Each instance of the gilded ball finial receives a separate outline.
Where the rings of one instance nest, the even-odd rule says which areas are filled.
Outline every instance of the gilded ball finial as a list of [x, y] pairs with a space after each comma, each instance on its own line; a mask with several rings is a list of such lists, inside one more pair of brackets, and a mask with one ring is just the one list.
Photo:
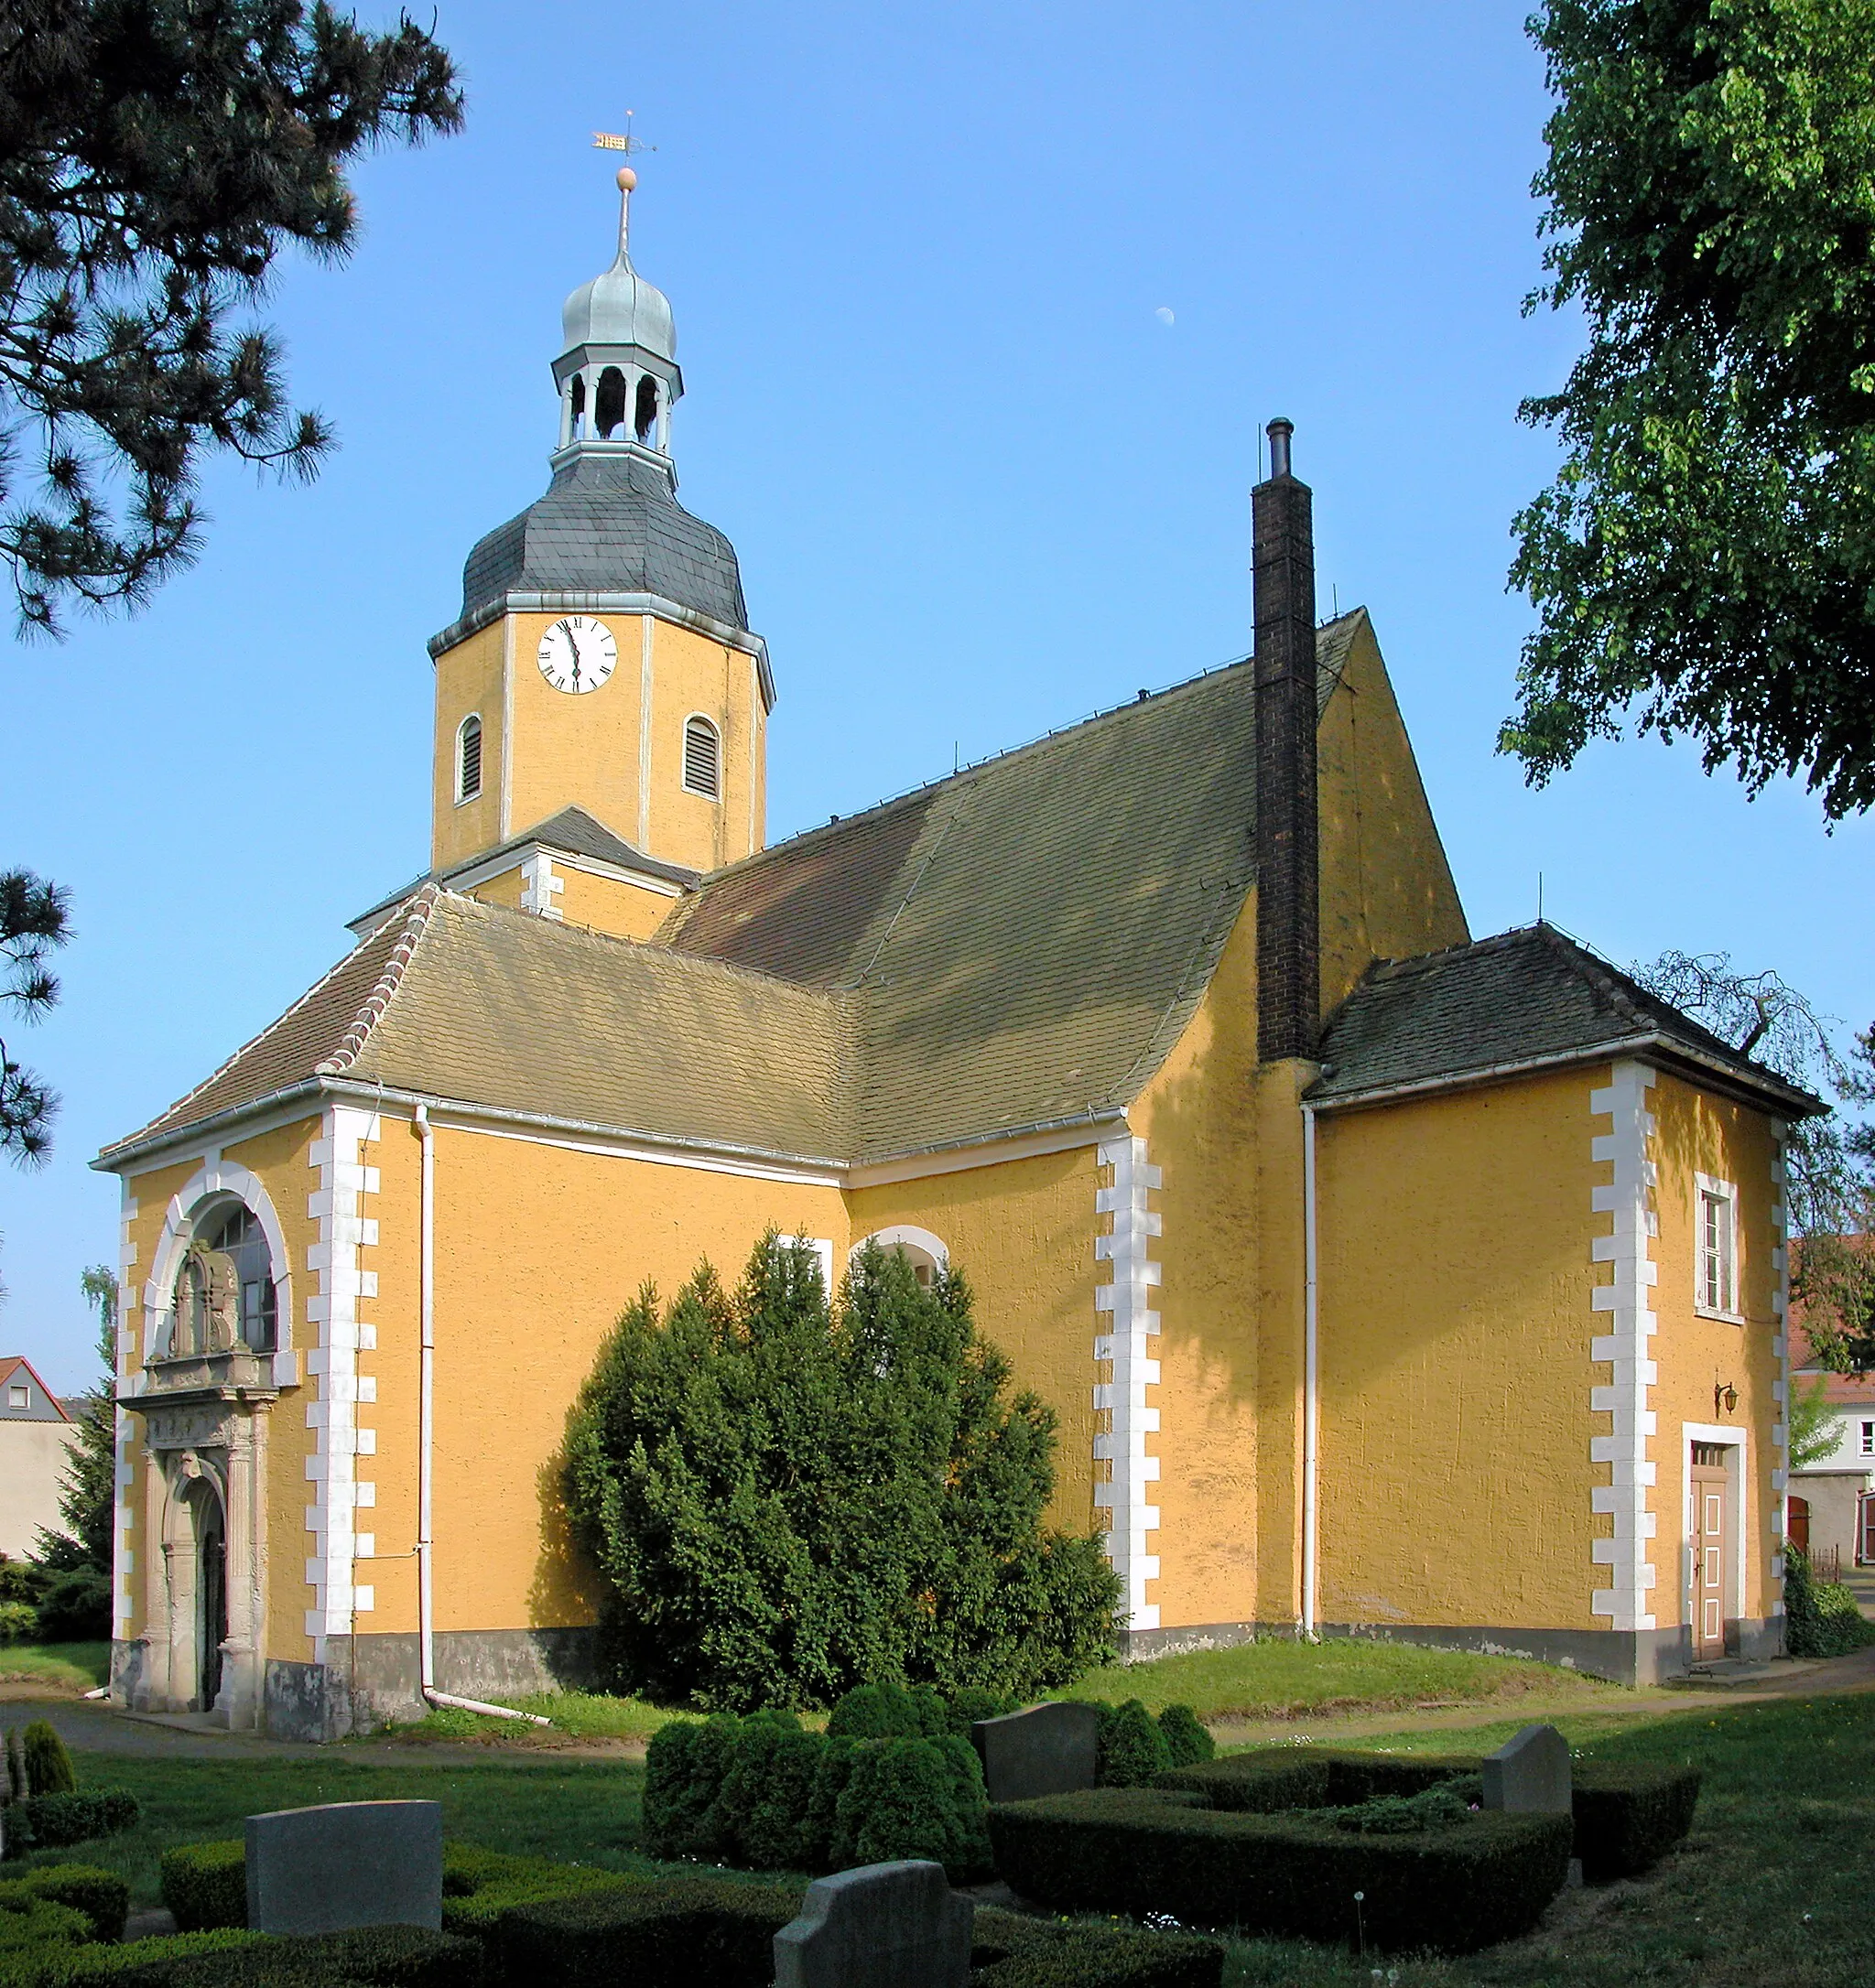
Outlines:
[[635, 189], [637, 182], [637, 177], [634, 169], [627, 166], [620, 168], [616, 176], [616, 183], [622, 192], [628, 193]]

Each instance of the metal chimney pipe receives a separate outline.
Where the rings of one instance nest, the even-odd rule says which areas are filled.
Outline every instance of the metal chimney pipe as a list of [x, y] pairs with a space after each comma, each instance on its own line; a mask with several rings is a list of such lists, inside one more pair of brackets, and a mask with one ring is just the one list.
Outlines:
[[1253, 492], [1258, 968], [1258, 1047], [1260, 1061], [1315, 1056], [1319, 1036], [1318, 830], [1317, 822], [1316, 612], [1311, 491], [1291, 473], [1291, 422], [1281, 418], [1270, 422], [1271, 476]]

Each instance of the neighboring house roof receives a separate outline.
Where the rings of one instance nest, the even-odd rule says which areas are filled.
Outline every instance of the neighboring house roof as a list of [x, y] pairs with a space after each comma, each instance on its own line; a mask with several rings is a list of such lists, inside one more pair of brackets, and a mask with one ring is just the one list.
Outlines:
[[510, 593], [542, 594], [640, 592], [656, 596], [741, 632], [748, 624], [736, 554], [725, 535], [691, 514], [677, 502], [669, 471], [637, 456], [604, 457], [579, 455], [555, 473], [547, 491], [526, 510], [477, 542], [465, 564], [461, 619], [437, 642], [447, 644], [460, 628], [503, 606]]
[[1651, 1051], [1697, 1066], [1701, 1073], [1770, 1100], [1794, 1118], [1826, 1110], [1821, 1101], [1742, 1054], [1551, 924], [1541, 924], [1414, 958], [1375, 962], [1326, 1026], [1321, 1054], [1325, 1069], [1308, 1096], [1321, 1106], [1346, 1104], [1405, 1089], [1446, 1087], [1527, 1068]]
[[570, 805], [489, 850], [482, 851], [441, 871], [431, 871], [406, 884], [350, 922], [350, 929], [363, 935], [428, 881], [449, 886], [471, 872], [499, 870], [504, 859], [534, 847], [569, 857], [584, 857], [621, 869], [635, 870], [688, 888], [700, 881], [699, 872], [645, 855], [579, 805]]
[[[71, 1421], [74, 1418], [59, 1398], [52, 1393], [24, 1356], [0, 1356], [0, 1421]], [[29, 1405], [24, 1409], [14, 1409], [7, 1404], [6, 1387], [23, 1378], [29, 1384], [32, 1393]]]

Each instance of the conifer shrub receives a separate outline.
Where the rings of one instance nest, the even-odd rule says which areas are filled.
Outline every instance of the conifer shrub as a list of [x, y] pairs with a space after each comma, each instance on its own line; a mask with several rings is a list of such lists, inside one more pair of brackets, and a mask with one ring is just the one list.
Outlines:
[[948, 1693], [949, 1730], [958, 1736], [968, 1739], [975, 1723], [1008, 1715], [1021, 1709], [1021, 1700], [1011, 1695], [979, 1687], [960, 1687]]
[[19, 1727], [8, 1727], [5, 1737], [6, 1774], [9, 1801], [22, 1800], [30, 1791], [27, 1785]]
[[1844, 1583], [1817, 1581], [1806, 1552], [1787, 1539], [1783, 1543], [1786, 1646], [1792, 1657], [1826, 1658], [1844, 1655], [1875, 1642], [1875, 1626], [1863, 1617], [1853, 1592]]
[[1145, 1788], [1174, 1766], [1171, 1748], [1165, 1733], [1143, 1702], [1133, 1698], [1118, 1706], [1103, 1705], [1100, 1722], [1098, 1777], [1101, 1785], [1118, 1788]]
[[27, 1724], [22, 1736], [22, 1753], [27, 1794], [37, 1796], [74, 1791], [78, 1785], [74, 1765], [65, 1743], [49, 1722], [40, 1718]]
[[1171, 1767], [1176, 1768], [1195, 1765], [1212, 1759], [1216, 1753], [1215, 1740], [1189, 1706], [1180, 1703], [1166, 1705], [1158, 1716], [1158, 1724], [1168, 1747]]
[[828, 1706], [872, 1679], [1031, 1696], [1110, 1655], [1120, 1589], [1095, 1535], [1049, 1531], [1043, 1519], [1054, 1486], [1055, 1415], [1032, 1392], [1011, 1393], [1009, 1363], [975, 1333], [968, 1285], [954, 1272], [921, 1288], [900, 1254], [863, 1250], [831, 1305], [813, 1251], [770, 1235], [757, 1248], [732, 1294], [705, 1265], [665, 1311], [648, 1287], [609, 1337], [571, 1418], [567, 1454], [568, 1510], [610, 1588], [605, 1639], [620, 1686], [733, 1712], [773, 1704]]

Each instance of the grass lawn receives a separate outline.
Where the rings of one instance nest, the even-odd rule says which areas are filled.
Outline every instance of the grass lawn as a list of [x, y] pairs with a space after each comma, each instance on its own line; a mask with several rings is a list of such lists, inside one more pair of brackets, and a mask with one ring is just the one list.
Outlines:
[[566, 1739], [645, 1741], [671, 1719], [701, 1716], [656, 1707], [645, 1700], [575, 1691], [558, 1691], [493, 1702], [551, 1719], [552, 1733], [454, 1708], [433, 1708], [425, 1719], [395, 1727], [385, 1736], [402, 1740], [482, 1740], [504, 1744], [554, 1744]]
[[1522, 1659], [1422, 1648], [1363, 1639], [1327, 1640], [1312, 1646], [1284, 1638], [1096, 1669], [1054, 1697], [1121, 1701], [1136, 1697], [1155, 1712], [1175, 1701], [1188, 1704], [1202, 1719], [1263, 1718], [1361, 1710], [1389, 1711], [1541, 1694], [1545, 1697], [1619, 1703], [1628, 1695], [1620, 1689], [1566, 1669]]
[[111, 1645], [107, 1641], [40, 1644], [23, 1643], [0, 1646], [0, 1683], [26, 1682], [80, 1691], [101, 1686], [108, 1680]]

